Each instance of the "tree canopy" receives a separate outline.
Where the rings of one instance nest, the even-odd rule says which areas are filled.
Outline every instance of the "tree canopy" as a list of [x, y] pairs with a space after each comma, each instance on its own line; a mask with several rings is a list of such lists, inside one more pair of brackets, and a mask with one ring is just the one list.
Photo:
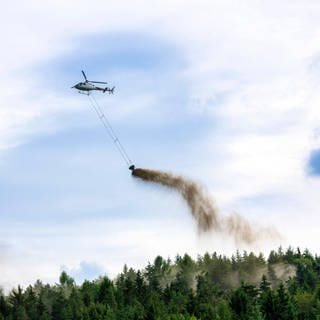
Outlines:
[[24, 289], [20, 285], [7, 294], [0, 290], [0, 320], [104, 320], [108, 319], [167, 320], [223, 320], [244, 319], [285, 320], [320, 319], [320, 257], [312, 255], [307, 249], [303, 253], [298, 249], [288, 248], [285, 252], [281, 248], [271, 252], [266, 260], [263, 255], [245, 252], [236, 254], [230, 258], [215, 253], [211, 254], [207, 253], [194, 259], [188, 255], [176, 256], [174, 261], [158, 256], [142, 270], [135, 270], [126, 266], [116, 279], [110, 279], [105, 275], [93, 281], [85, 281], [79, 285], [64, 271], [60, 274], [59, 283], [53, 285], [43, 284], [40, 280]]

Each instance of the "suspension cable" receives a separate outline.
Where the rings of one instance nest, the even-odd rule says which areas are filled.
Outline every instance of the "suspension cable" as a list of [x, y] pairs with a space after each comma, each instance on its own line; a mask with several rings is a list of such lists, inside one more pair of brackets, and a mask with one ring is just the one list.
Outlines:
[[88, 97], [91, 104], [98, 117], [102, 123], [107, 133], [112, 140], [119, 152], [121, 156], [125, 162], [128, 167], [132, 166], [133, 164], [126, 151], [117, 136], [110, 123], [108, 119], [105, 115], [102, 109], [95, 98], [91, 93]]

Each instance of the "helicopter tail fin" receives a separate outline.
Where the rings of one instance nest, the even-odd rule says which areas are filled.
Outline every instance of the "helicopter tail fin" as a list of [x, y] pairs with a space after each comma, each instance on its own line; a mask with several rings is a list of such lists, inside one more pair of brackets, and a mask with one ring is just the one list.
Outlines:
[[110, 89], [109, 87], [105, 87], [107, 88], [103, 89], [104, 94], [107, 90], [109, 93], [109, 94], [113, 94], [114, 92], [115, 87], [113, 87]]

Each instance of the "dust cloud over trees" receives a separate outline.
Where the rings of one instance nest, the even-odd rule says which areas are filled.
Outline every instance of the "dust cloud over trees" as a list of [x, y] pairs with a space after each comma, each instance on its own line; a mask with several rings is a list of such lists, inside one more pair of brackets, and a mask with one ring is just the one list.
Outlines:
[[201, 320], [276, 319], [294, 320], [307, 319], [316, 319], [320, 314], [320, 258], [311, 254], [307, 249], [303, 252], [289, 248], [285, 252], [280, 248], [276, 251], [272, 251], [267, 260], [261, 255], [245, 252], [241, 254], [238, 252], [230, 258], [214, 253], [200, 256], [195, 260], [188, 255], [178, 256], [173, 261], [158, 256], [142, 270], [135, 270], [126, 266], [116, 279], [112, 280], [105, 276], [93, 281], [86, 281], [79, 285], [66, 273], [62, 272], [58, 283], [54, 285], [44, 284], [39, 281], [23, 290], [20, 286], [7, 294], [0, 291], [0, 319], [17, 320], [42, 320], [127, 319]]

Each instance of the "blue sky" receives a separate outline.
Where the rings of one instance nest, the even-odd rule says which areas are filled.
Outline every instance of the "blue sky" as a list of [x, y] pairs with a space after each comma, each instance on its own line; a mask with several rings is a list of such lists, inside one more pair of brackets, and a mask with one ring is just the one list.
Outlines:
[[[3, 39], [4, 50], [0, 53], [2, 64], [0, 108], [0, 236], [1, 286], [8, 289], [19, 283], [26, 285], [39, 278], [51, 282], [56, 282], [62, 269], [66, 269], [78, 282], [104, 274], [114, 278], [125, 263], [137, 268], [145, 265], [158, 254], [168, 257], [187, 252], [194, 256], [209, 250], [231, 255], [237, 248], [265, 252], [280, 245], [306, 247], [319, 254], [318, 230], [319, 146], [319, 40], [320, 26], [318, 18], [320, 7], [317, 1], [276, 2], [244, 1], [220, 1], [153, 3], [144, 0], [109, 3], [102, 2], [93, 8], [86, 2], [41, 1], [33, 0], [26, 6], [15, 0], [0, 13], [2, 27], [8, 30]], [[195, 224], [182, 200], [172, 192], [134, 180], [91, 108], [88, 99], [69, 87], [82, 80], [81, 69], [86, 71], [88, 79], [106, 81], [116, 86], [115, 95], [95, 95], [133, 161], [138, 166], [166, 170], [189, 177], [201, 183], [215, 200], [223, 216], [236, 211], [254, 223], [277, 228], [283, 237], [249, 246], [219, 234], [198, 235]]]
[[320, 150], [315, 150], [311, 152], [308, 164], [309, 170], [309, 174], [312, 176], [320, 176]]

